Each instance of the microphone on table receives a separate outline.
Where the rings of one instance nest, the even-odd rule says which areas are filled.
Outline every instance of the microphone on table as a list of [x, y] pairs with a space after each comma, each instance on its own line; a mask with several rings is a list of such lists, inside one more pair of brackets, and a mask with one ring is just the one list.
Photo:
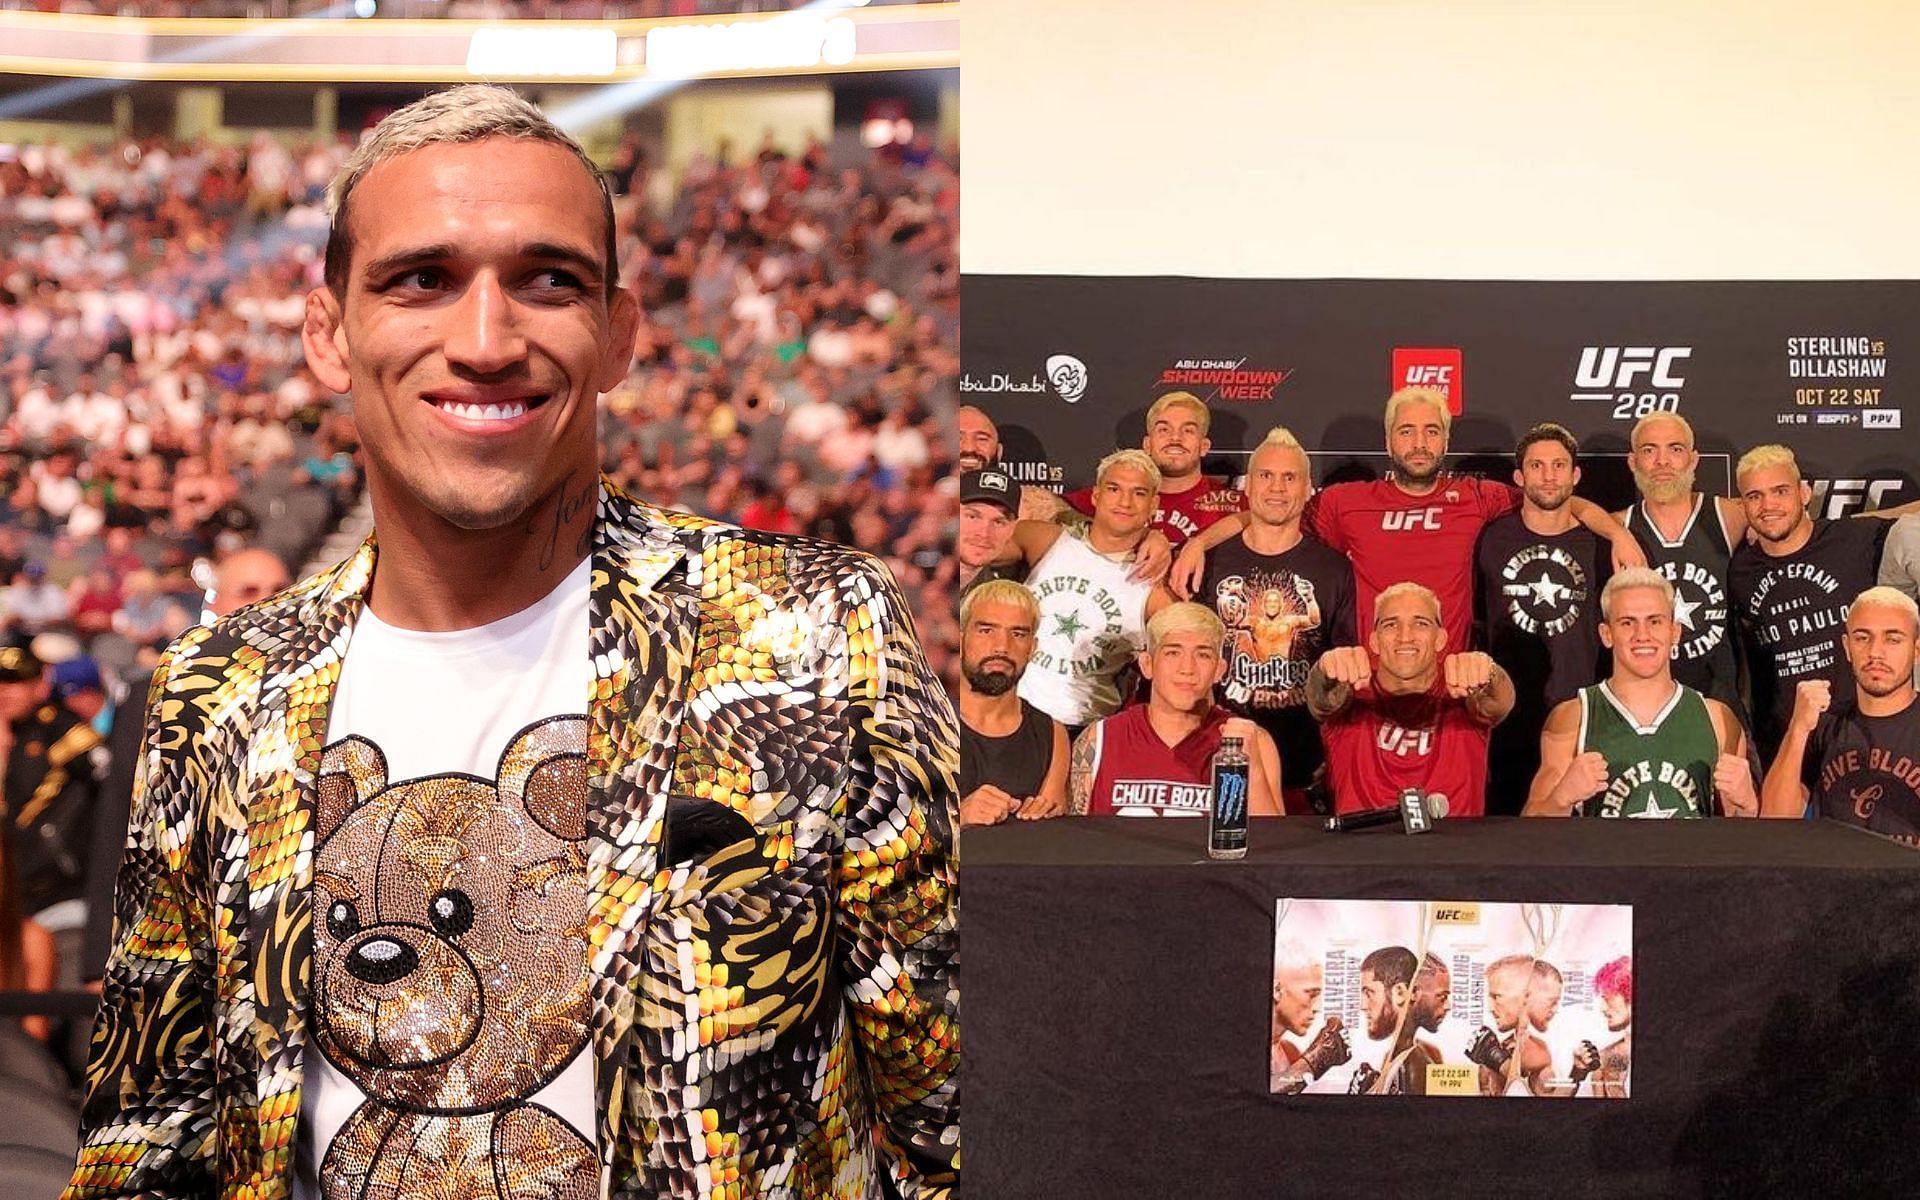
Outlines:
[[1356, 813], [1327, 817], [1324, 827], [1330, 832], [1348, 832], [1389, 825], [1400, 825], [1408, 834], [1429, 832], [1437, 821], [1448, 814], [1449, 804], [1445, 794], [1427, 794], [1414, 787], [1402, 790], [1396, 805]]

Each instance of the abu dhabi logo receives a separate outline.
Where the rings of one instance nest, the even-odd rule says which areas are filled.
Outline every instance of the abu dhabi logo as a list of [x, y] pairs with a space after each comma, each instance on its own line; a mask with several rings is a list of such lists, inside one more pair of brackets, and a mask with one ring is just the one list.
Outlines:
[[1059, 397], [1069, 403], [1075, 403], [1085, 394], [1089, 379], [1088, 367], [1082, 361], [1073, 355], [1055, 354], [1048, 357], [1045, 362], [1046, 377]]

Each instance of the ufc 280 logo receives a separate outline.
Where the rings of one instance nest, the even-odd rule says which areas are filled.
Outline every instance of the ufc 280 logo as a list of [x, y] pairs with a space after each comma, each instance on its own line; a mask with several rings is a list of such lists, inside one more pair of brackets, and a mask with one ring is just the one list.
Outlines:
[[1422, 529], [1436, 531], [1440, 529], [1440, 515], [1443, 510], [1439, 507], [1429, 507], [1422, 509], [1399, 510], [1383, 512], [1381, 528], [1386, 531], [1409, 530], [1418, 530]]
[[1692, 347], [1608, 346], [1589, 346], [1582, 349], [1570, 398], [1575, 401], [1612, 403], [1612, 418], [1619, 420], [1636, 420], [1658, 411], [1675, 412], [1686, 380], [1681, 367], [1692, 354]]

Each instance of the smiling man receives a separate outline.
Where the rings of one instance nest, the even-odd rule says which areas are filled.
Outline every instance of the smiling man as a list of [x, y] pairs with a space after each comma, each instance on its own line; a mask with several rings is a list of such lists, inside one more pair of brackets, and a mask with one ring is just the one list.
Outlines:
[[1613, 656], [1610, 677], [1553, 708], [1540, 735], [1539, 763], [1524, 815], [1648, 818], [1694, 818], [1714, 815], [1716, 798], [1722, 816], [1754, 816], [1760, 806], [1748, 760], [1745, 732], [1732, 708], [1673, 679], [1672, 663], [1681, 628], [1675, 617], [1675, 590], [1662, 574], [1647, 567], [1617, 573], [1602, 591], [1600, 637]]
[[1443, 653], [1450, 641], [1439, 598], [1420, 584], [1402, 582], [1383, 590], [1372, 603], [1372, 628], [1367, 645], [1338, 647], [1326, 651], [1310, 673], [1305, 688], [1307, 709], [1320, 724], [1337, 813], [1345, 814], [1392, 806], [1406, 787], [1445, 797], [1452, 817], [1485, 815], [1488, 731], [1504, 719], [1516, 701], [1511, 679], [1487, 654], [1477, 652]]
[[1734, 550], [1730, 567], [1730, 592], [1748, 662], [1753, 698], [1753, 730], [1763, 757], [1770, 762], [1786, 731], [1798, 682], [1817, 679], [1843, 689], [1849, 682], [1843, 643], [1846, 610], [1853, 597], [1877, 583], [1879, 558], [1890, 525], [1882, 520], [1831, 520], [1815, 517], [1809, 509], [1812, 493], [1790, 448], [1765, 444], [1748, 451], [1736, 465], [1736, 480], [1752, 539]]
[[1764, 816], [1800, 818], [1810, 803], [1819, 815], [1920, 846], [1920, 708], [1915, 708], [1914, 665], [1920, 630], [1920, 610], [1912, 599], [1894, 588], [1878, 586], [1859, 593], [1848, 609], [1844, 643], [1854, 686], [1837, 694], [1825, 679], [1802, 680], [1796, 687], [1795, 704], [1782, 745], [1767, 773], [1762, 793]]
[[1280, 761], [1273, 739], [1249, 719], [1234, 716], [1214, 703], [1214, 689], [1225, 667], [1220, 650], [1225, 631], [1217, 617], [1198, 603], [1182, 602], [1162, 608], [1147, 625], [1147, 646], [1138, 659], [1143, 676], [1153, 685], [1148, 700], [1092, 724], [1074, 740], [1069, 775], [1068, 812], [1075, 816], [1207, 817], [1212, 801], [1211, 761], [1225, 736], [1241, 739], [1250, 765], [1248, 812], [1255, 816], [1281, 816], [1279, 795]]
[[1122, 450], [1106, 456], [1097, 467], [1093, 519], [1084, 531], [1069, 530], [1049, 521], [1019, 521], [992, 562], [1004, 568], [1027, 563], [1026, 583], [1040, 603], [1039, 622], [1030, 666], [1020, 681], [1020, 696], [1067, 727], [1070, 736], [1121, 707], [1128, 692], [1123, 674], [1146, 639], [1146, 620], [1174, 600], [1164, 589], [1133, 578], [1131, 571], [1146, 539], [1159, 480], [1153, 462], [1139, 450]]
[[467, 86], [395, 112], [365, 138], [333, 184], [325, 287], [309, 295], [304, 336], [309, 364], [324, 386], [350, 394], [366, 452], [376, 534], [349, 561], [176, 641], [155, 674], [71, 1196], [334, 1196], [411, 1193], [427, 1178], [451, 1195], [696, 1195], [725, 1186], [814, 1197], [947, 1196], [958, 1183], [954, 722], [892, 579], [866, 554], [653, 510], [597, 479], [596, 400], [625, 378], [639, 309], [616, 281], [610, 195], [581, 147], [510, 91]]

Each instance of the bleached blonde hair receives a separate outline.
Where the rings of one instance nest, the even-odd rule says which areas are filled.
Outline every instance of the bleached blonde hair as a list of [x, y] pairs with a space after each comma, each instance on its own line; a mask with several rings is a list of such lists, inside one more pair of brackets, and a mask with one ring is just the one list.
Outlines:
[[981, 604], [1004, 603], [1019, 607], [1027, 617], [1037, 623], [1039, 616], [1038, 602], [1031, 590], [1015, 580], [996, 579], [977, 585], [962, 596], [959, 607], [959, 619], [963, 628], [970, 620], [976, 608]]
[[348, 216], [353, 192], [369, 171], [382, 162], [431, 145], [471, 143], [498, 136], [551, 144], [569, 151], [584, 167], [600, 193], [605, 235], [604, 291], [610, 299], [618, 284], [612, 195], [605, 177], [577, 140], [553, 123], [534, 104], [505, 87], [471, 83], [431, 94], [400, 108], [379, 122], [355, 147], [329, 185], [326, 204], [331, 224], [324, 259], [324, 280], [337, 297], [346, 294], [353, 244]]
[[1893, 609], [1902, 613], [1914, 624], [1916, 631], [1920, 631], [1920, 603], [1895, 587], [1882, 585], [1865, 589], [1852, 601], [1847, 610], [1847, 619], [1850, 623], [1856, 611], [1866, 607], [1879, 607]]
[[1637, 448], [1644, 430], [1651, 425], [1660, 422], [1676, 423], [1685, 433], [1688, 446], [1692, 448], [1696, 445], [1695, 433], [1689, 421], [1677, 412], [1669, 411], [1658, 411], [1639, 418], [1632, 427], [1629, 436], [1629, 450]]
[[1287, 448], [1298, 452], [1305, 456], [1305, 449], [1291, 430], [1284, 426], [1274, 426], [1255, 448], [1254, 452], [1269, 448]]
[[1428, 587], [1412, 581], [1401, 581], [1386, 588], [1376, 595], [1374, 603], [1374, 621], [1377, 623], [1384, 608], [1389, 602], [1405, 595], [1415, 595], [1421, 597], [1432, 608], [1435, 621], [1443, 623], [1444, 619], [1440, 600], [1436, 593]]
[[1175, 391], [1159, 396], [1148, 409], [1145, 419], [1146, 428], [1150, 430], [1155, 421], [1170, 407], [1181, 406], [1189, 407], [1197, 413], [1201, 433], [1204, 437], [1210, 430], [1211, 413], [1206, 403], [1193, 393], [1185, 391]]
[[1146, 647], [1149, 654], [1156, 651], [1164, 639], [1174, 633], [1193, 632], [1201, 634], [1206, 640], [1218, 645], [1225, 642], [1225, 626], [1218, 616], [1205, 606], [1192, 602], [1177, 602], [1162, 609], [1148, 621], [1146, 629]]
[[1788, 447], [1777, 443], [1757, 446], [1747, 451], [1738, 461], [1735, 471], [1736, 484], [1750, 472], [1784, 466], [1791, 468], [1797, 478], [1802, 478], [1795, 453]]
[[1675, 590], [1671, 582], [1658, 571], [1647, 567], [1635, 567], [1621, 570], [1610, 578], [1601, 593], [1600, 604], [1603, 619], [1610, 620], [1614, 597], [1621, 592], [1637, 589], [1653, 590], [1661, 593], [1671, 615], [1675, 606]]
[[1161, 471], [1143, 450], [1136, 448], [1129, 448], [1116, 451], [1101, 459], [1097, 467], [1094, 487], [1099, 487], [1113, 469], [1120, 467], [1130, 467], [1140, 471], [1145, 475], [1152, 489], [1157, 493], [1161, 483]]
[[1433, 388], [1410, 386], [1395, 391], [1387, 400], [1384, 412], [1384, 429], [1390, 434], [1402, 409], [1410, 404], [1426, 404], [1435, 408], [1444, 435], [1450, 435], [1451, 425], [1451, 415], [1446, 396]]

